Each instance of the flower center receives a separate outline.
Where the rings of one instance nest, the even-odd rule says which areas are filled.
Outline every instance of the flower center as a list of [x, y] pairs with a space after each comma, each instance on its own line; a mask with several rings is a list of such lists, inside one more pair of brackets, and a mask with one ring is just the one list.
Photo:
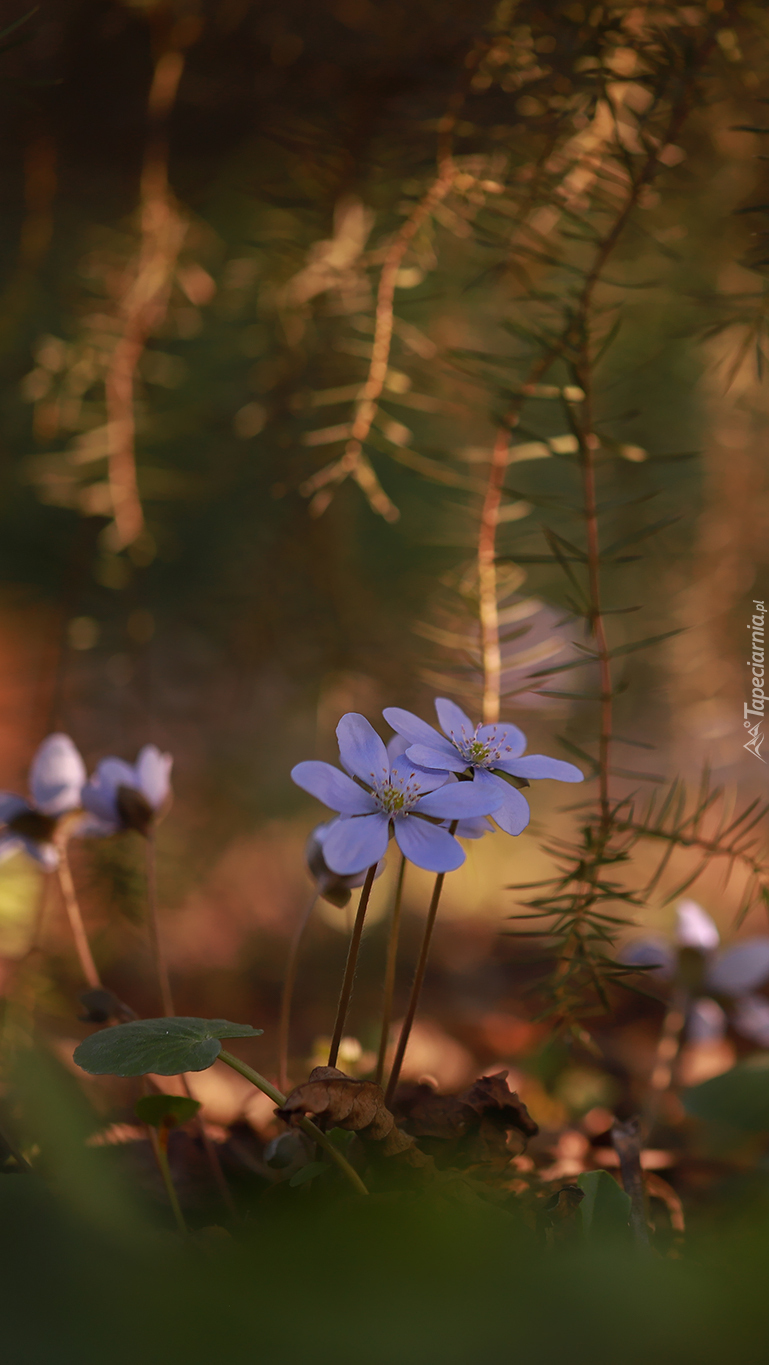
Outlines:
[[393, 768], [389, 781], [385, 781], [375, 787], [374, 793], [382, 811], [389, 815], [407, 813], [424, 792], [421, 785], [417, 782], [409, 782], [408, 777], [415, 778], [413, 772], [405, 774], [401, 779], [397, 769]]

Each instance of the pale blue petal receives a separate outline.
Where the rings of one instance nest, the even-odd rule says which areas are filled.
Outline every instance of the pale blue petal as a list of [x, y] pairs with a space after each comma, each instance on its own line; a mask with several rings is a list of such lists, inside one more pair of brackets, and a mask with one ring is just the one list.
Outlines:
[[358, 873], [362, 868], [366, 869], [379, 862], [385, 853], [389, 840], [389, 819], [384, 813], [378, 813], [355, 818], [347, 818], [336, 821], [324, 840], [323, 855], [327, 865], [332, 871], [345, 876]]
[[465, 740], [470, 740], [474, 737], [476, 727], [459, 706], [447, 698], [436, 698], [435, 707], [442, 729], [450, 736], [458, 741]]
[[455, 819], [470, 818], [491, 814], [501, 805], [504, 793], [498, 790], [496, 784], [486, 783], [474, 779], [473, 781], [452, 783], [448, 784], [439, 790], [420, 798], [415, 804], [414, 809], [422, 814], [445, 819]]
[[348, 713], [341, 718], [336, 730], [340, 753], [345, 769], [368, 784], [376, 786], [388, 780], [390, 767], [384, 743], [365, 717], [357, 713]]
[[574, 783], [584, 781], [584, 775], [580, 769], [570, 763], [543, 755], [529, 755], [525, 757], [509, 760], [503, 759], [494, 761], [493, 766], [514, 776], [530, 779], [552, 778], [563, 782]]
[[395, 839], [402, 853], [415, 865], [432, 872], [447, 872], [457, 869], [465, 860], [465, 854], [456, 840], [447, 830], [411, 815], [400, 815], [394, 821]]
[[409, 747], [407, 755], [411, 762], [428, 769], [459, 772], [465, 770], [468, 766], [468, 761], [460, 756], [456, 748], [452, 745], [448, 745], [445, 752], [438, 749], [417, 744]]
[[619, 960], [624, 964], [652, 969], [643, 975], [655, 975], [665, 979], [672, 977], [676, 964], [676, 954], [668, 942], [660, 938], [652, 937], [634, 940], [624, 946], [619, 954]]
[[497, 723], [493, 724], [483, 725], [478, 728], [477, 737], [481, 742], [498, 748], [510, 758], [514, 758], [520, 756], [526, 748], [526, 735], [517, 727], [508, 723]]
[[769, 936], [758, 936], [740, 942], [720, 953], [709, 967], [705, 979], [707, 988], [720, 994], [737, 996], [753, 991], [769, 978]]
[[53, 871], [58, 867], [60, 859], [58, 850], [52, 843], [46, 842], [39, 843], [31, 839], [23, 838], [25, 850], [33, 860], [43, 867], [45, 871]]
[[765, 997], [750, 994], [736, 1000], [731, 1020], [736, 1030], [763, 1048], [769, 1048], [769, 1001]]
[[476, 840], [493, 831], [493, 827], [485, 817], [479, 817], [472, 819], [465, 819], [459, 820], [455, 833], [457, 838]]
[[492, 818], [499, 827], [511, 835], [519, 835], [528, 824], [530, 819], [529, 806], [521, 792], [490, 772], [483, 770], [476, 770], [473, 785], [493, 786], [495, 790], [502, 798], [502, 804], [492, 812]]
[[[298, 763], [291, 771], [292, 780], [300, 787], [314, 796], [332, 809], [347, 815], [369, 814], [377, 810], [378, 806], [373, 796], [362, 789], [349, 777], [328, 763], [312, 760]], [[360, 865], [353, 870], [359, 870]]]
[[0, 823], [8, 823], [11, 819], [25, 812], [29, 812], [31, 808], [28, 802], [21, 797], [13, 793], [5, 792], [0, 792]]
[[87, 810], [77, 818], [77, 823], [68, 831], [71, 837], [85, 838], [98, 837], [109, 837], [117, 832], [122, 827], [118, 819], [102, 819]]
[[391, 785], [400, 790], [408, 789], [411, 796], [420, 792], [431, 792], [442, 787], [449, 779], [449, 775], [445, 772], [427, 771], [416, 767], [406, 757], [397, 761], [391, 772]]
[[411, 744], [422, 744], [442, 750], [447, 743], [437, 730], [412, 713], [400, 708], [393, 707], [384, 709], [383, 714], [386, 721]]
[[391, 768], [395, 761], [405, 753], [408, 746], [408, 740], [397, 732], [386, 744], [387, 755]]
[[21, 850], [24, 846], [20, 837], [14, 834], [3, 832], [0, 836], [0, 863], [5, 862]]
[[164, 805], [170, 794], [170, 774], [173, 762], [172, 755], [162, 752], [154, 745], [147, 745], [140, 751], [135, 767], [138, 783], [138, 789], [145, 797], [151, 807], [156, 811]]
[[56, 816], [79, 807], [81, 803], [81, 792], [87, 776], [83, 760], [72, 740], [66, 734], [56, 733], [47, 737], [39, 747], [32, 761], [29, 776], [30, 791], [39, 810], [47, 815]]
[[96, 771], [82, 790], [82, 805], [100, 820], [120, 826], [121, 822], [117, 808], [117, 794], [120, 787], [137, 788], [138, 779], [135, 769], [123, 760], [115, 757], [108, 757], [100, 762]]

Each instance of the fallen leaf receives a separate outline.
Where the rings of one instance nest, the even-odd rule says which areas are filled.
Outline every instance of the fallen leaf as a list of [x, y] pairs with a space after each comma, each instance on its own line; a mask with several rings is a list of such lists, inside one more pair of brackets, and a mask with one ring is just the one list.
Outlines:
[[506, 1082], [507, 1071], [480, 1078], [458, 1095], [440, 1095], [424, 1083], [400, 1093], [397, 1109], [399, 1119], [410, 1133], [419, 1139], [436, 1139], [439, 1144], [448, 1144], [440, 1154], [434, 1145], [429, 1148], [432, 1154], [464, 1165], [494, 1158], [508, 1162], [512, 1155], [507, 1145], [507, 1133], [513, 1129], [527, 1139], [538, 1133], [538, 1126], [516, 1094], [510, 1090]]
[[308, 1081], [292, 1090], [281, 1107], [274, 1112], [294, 1127], [305, 1114], [322, 1120], [325, 1128], [337, 1127], [354, 1132], [364, 1140], [383, 1144], [383, 1155], [393, 1155], [413, 1146], [413, 1139], [400, 1131], [391, 1112], [387, 1109], [382, 1088], [373, 1082], [354, 1079], [333, 1067], [321, 1066], [313, 1069]]

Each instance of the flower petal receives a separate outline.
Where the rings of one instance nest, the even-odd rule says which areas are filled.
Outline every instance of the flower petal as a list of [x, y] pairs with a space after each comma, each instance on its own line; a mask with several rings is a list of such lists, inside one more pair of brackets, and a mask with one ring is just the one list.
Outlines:
[[380, 861], [386, 851], [389, 840], [389, 818], [383, 813], [378, 813], [355, 818], [346, 818], [336, 821], [324, 840], [323, 849], [324, 860], [332, 871], [345, 876], [356, 874], [363, 868], [367, 869]]
[[88, 781], [82, 791], [82, 805], [99, 819], [120, 827], [121, 823], [117, 808], [117, 795], [119, 787], [123, 786], [136, 789], [138, 780], [135, 768], [121, 759], [114, 757], [108, 757], [99, 763], [95, 772]]
[[715, 923], [699, 904], [690, 899], [683, 899], [677, 909], [676, 941], [679, 946], [699, 949], [703, 952], [711, 951], [717, 948], [720, 942], [720, 935]]
[[530, 819], [530, 812], [528, 804], [520, 791], [492, 773], [484, 770], [476, 770], [473, 784], [493, 785], [495, 791], [502, 796], [502, 804], [492, 811], [492, 818], [499, 827], [511, 835], [519, 835], [528, 824]]
[[721, 953], [709, 967], [706, 977], [706, 989], [725, 995], [740, 995], [755, 990], [769, 978], [769, 936], [758, 936], [740, 942]]
[[[332, 809], [347, 815], [368, 814], [379, 810], [374, 797], [362, 789], [350, 777], [326, 762], [310, 760], [298, 764], [291, 771], [292, 780], [300, 787], [314, 796]], [[359, 870], [360, 864], [354, 870]]]
[[405, 756], [401, 759], [396, 759], [395, 764], [391, 771], [391, 785], [400, 790], [410, 789], [411, 796], [416, 792], [431, 792], [442, 787], [450, 779], [446, 771], [427, 771], [415, 766]]
[[450, 736], [458, 741], [472, 739], [475, 734], [476, 727], [459, 706], [447, 698], [436, 698], [435, 707], [442, 729]]
[[480, 817], [476, 818], [459, 820], [455, 833], [456, 837], [475, 840], [481, 838], [486, 834], [493, 832], [493, 828], [486, 817]]
[[408, 744], [408, 739], [397, 733], [386, 743], [386, 749], [391, 768], [396, 760], [405, 754]]
[[0, 792], [0, 823], [7, 823], [15, 817], [25, 812], [29, 812], [31, 808], [28, 802], [14, 793], [4, 792]]
[[377, 786], [388, 780], [390, 767], [384, 743], [365, 717], [357, 713], [346, 713], [341, 719], [336, 730], [341, 759], [345, 768], [366, 783]]
[[723, 1010], [716, 1001], [705, 996], [693, 1002], [686, 1021], [686, 1034], [691, 1041], [701, 1043], [711, 1043], [719, 1041], [726, 1035], [727, 1019]]
[[467, 760], [461, 757], [454, 745], [448, 746], [451, 752], [446, 752], [420, 744], [409, 746], [406, 754], [410, 761], [424, 768], [446, 772], [450, 771], [459, 772], [464, 771], [468, 766]]
[[136, 761], [135, 768], [139, 784], [138, 788], [155, 811], [165, 804], [170, 794], [170, 774], [174, 758], [169, 754], [161, 752], [155, 745], [147, 745], [142, 748]]
[[493, 813], [501, 804], [505, 794], [497, 786], [474, 779], [473, 781], [450, 783], [438, 790], [419, 798], [413, 809], [421, 814], [450, 819], [472, 818]]
[[411, 744], [422, 744], [447, 754], [452, 750], [451, 743], [434, 728], [412, 713], [400, 708], [392, 707], [384, 709], [383, 714], [386, 721]]
[[12, 857], [24, 847], [23, 843], [20, 837], [14, 834], [7, 832], [3, 832], [0, 836], [0, 863], [3, 863]]
[[765, 997], [750, 994], [739, 998], [735, 1003], [732, 1019], [735, 1029], [743, 1035], [764, 1048], [769, 1048], [769, 1001]]
[[477, 737], [482, 743], [500, 747], [511, 758], [520, 756], [526, 748], [526, 735], [517, 727], [509, 723], [496, 723], [479, 726], [477, 733]]
[[447, 830], [409, 814], [396, 817], [394, 824], [396, 842], [402, 853], [415, 865], [432, 872], [445, 872], [457, 869], [465, 860], [465, 855], [457, 841]]
[[77, 808], [81, 803], [81, 792], [87, 777], [84, 761], [72, 740], [66, 734], [56, 733], [47, 737], [39, 747], [32, 761], [29, 776], [30, 789], [36, 806], [45, 814], [55, 816]]
[[520, 758], [495, 760], [492, 766], [514, 776], [530, 779], [552, 778], [563, 782], [576, 783], [584, 780], [584, 774], [576, 765], [543, 755], [529, 755]]

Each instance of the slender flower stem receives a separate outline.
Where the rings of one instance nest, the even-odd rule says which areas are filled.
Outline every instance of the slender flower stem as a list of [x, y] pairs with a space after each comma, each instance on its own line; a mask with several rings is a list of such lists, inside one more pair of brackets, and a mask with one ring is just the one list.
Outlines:
[[151, 827], [146, 836], [146, 874], [148, 909], [149, 914], [148, 921], [151, 948], [165, 1017], [173, 1017], [175, 1012], [168, 971], [161, 943], [159, 928], [154, 830]]
[[[174, 1017], [175, 1010], [168, 971], [160, 940], [158, 910], [154, 831], [151, 827], [146, 837], [146, 869], [150, 940], [162, 1001], [164, 1018]], [[194, 1121], [199, 1133], [214, 1180], [222, 1198], [230, 1213], [237, 1214], [237, 1210], [212, 1139], [206, 1131], [203, 1121], [198, 1114]], [[194, 1099], [186, 1073], [182, 1073], [180, 1079], [187, 1096]]]
[[[358, 1174], [338, 1149], [314, 1122], [305, 1116], [299, 1123], [299, 1127], [315, 1142], [321, 1147], [340, 1169], [359, 1194], [368, 1195], [368, 1190]], [[285, 1102], [286, 1096], [264, 1077], [232, 1054], [223, 1049], [219, 1053], [220, 1059], [242, 1075], [281, 1107]]]
[[153, 1126], [149, 1126], [149, 1133], [157, 1163], [165, 1186], [168, 1197], [179, 1231], [185, 1236], [189, 1233], [186, 1223], [171, 1175], [164, 1138], [166, 1136], [157, 1133]]
[[92, 955], [82, 915], [77, 898], [68, 857], [68, 846], [66, 838], [62, 838], [57, 844], [59, 858], [57, 877], [70, 925], [83, 976], [91, 989], [102, 989], [101, 979]]
[[375, 1078], [376, 1084], [381, 1085], [383, 1079], [386, 1054], [388, 1045], [394, 992], [401, 914], [402, 897], [406, 863], [405, 855], [402, 855], [396, 885], [388, 945], [383, 994], [382, 1020], [379, 1050]]
[[366, 911], [378, 864], [374, 864], [369, 869], [361, 892], [349, 947], [344, 977], [339, 999], [335, 1024], [327, 1065], [335, 1067], [340, 1045], [343, 1034], [353, 986]]
[[[439, 873], [436, 878], [429, 908], [419, 957], [412, 986], [408, 1007], [401, 1030], [385, 1096], [386, 1103], [389, 1108], [397, 1087], [408, 1042], [416, 1014], [423, 984], [432, 935], [446, 873]], [[451, 835], [455, 833], [459, 821], [453, 821], [450, 827]]]
[[315, 892], [297, 923], [291, 940], [281, 1000], [278, 1040], [278, 1064], [280, 1085], [283, 1090], [287, 1090], [289, 1086], [288, 1071], [288, 1061], [291, 1014], [297, 971], [299, 949], [305, 932], [318, 898]]

